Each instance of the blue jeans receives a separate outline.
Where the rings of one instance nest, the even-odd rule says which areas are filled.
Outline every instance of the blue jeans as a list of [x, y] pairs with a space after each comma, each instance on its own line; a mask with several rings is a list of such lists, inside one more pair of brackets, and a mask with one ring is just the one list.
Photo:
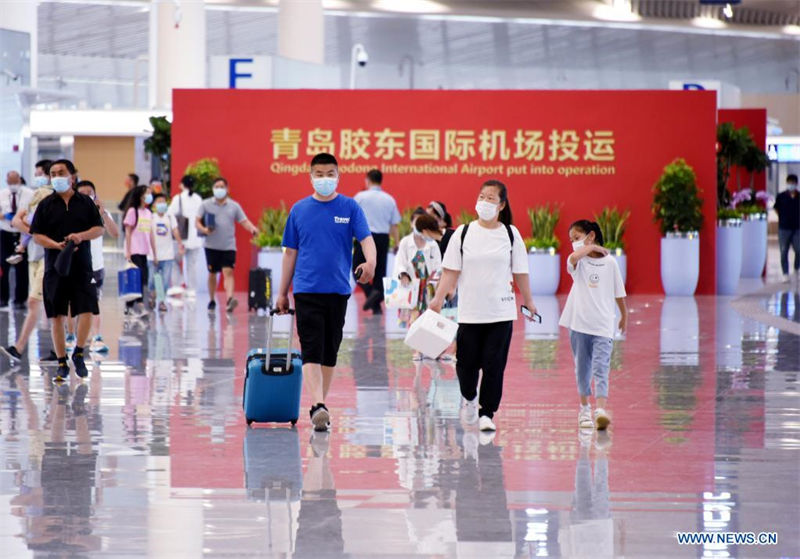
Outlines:
[[162, 276], [165, 292], [170, 286], [170, 282], [173, 264], [174, 260], [166, 260], [162, 261], [159, 261], [157, 266], [154, 265], [152, 261], [148, 262], [150, 271], [149, 275], [148, 288], [151, 292], [155, 290], [154, 276], [156, 272], [161, 274]]
[[592, 379], [594, 379], [596, 397], [607, 398], [611, 355], [614, 341], [610, 338], [586, 334], [570, 330], [570, 342], [575, 362], [576, 378], [579, 395], [586, 397], [591, 396], [592, 392], [591, 387]]
[[783, 274], [789, 274], [789, 250], [790, 246], [793, 248], [795, 256], [794, 263], [794, 271], [800, 270], [800, 229], [779, 229], [778, 231], [781, 266]]

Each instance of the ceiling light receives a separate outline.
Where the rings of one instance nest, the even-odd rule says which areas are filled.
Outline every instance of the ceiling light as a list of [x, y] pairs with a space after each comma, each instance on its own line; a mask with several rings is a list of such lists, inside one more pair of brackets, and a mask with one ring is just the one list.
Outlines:
[[696, 17], [691, 20], [692, 24], [699, 27], [710, 29], [717, 29], [726, 28], [726, 23], [716, 18], [705, 16], [701, 17]]
[[731, 19], [733, 16], [733, 9], [731, 4], [727, 3], [723, 9], [723, 14], [727, 19]]
[[596, 6], [593, 12], [593, 16], [597, 19], [609, 21], [614, 21], [633, 22], [642, 20], [641, 16], [633, 12], [631, 5], [630, 0], [614, 0], [611, 5], [605, 4], [600, 4]]
[[446, 6], [438, 2], [431, 0], [373, 0], [372, 7], [379, 10], [395, 12], [414, 13], [440, 13], [450, 11]]
[[782, 28], [783, 32], [787, 34], [796, 35], [800, 35], [800, 25], [787, 25]]

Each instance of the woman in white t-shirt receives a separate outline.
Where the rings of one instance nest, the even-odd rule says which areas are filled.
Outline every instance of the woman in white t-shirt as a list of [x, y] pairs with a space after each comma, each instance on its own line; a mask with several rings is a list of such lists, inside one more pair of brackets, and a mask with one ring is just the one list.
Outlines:
[[[518, 286], [524, 302], [532, 317], [536, 310], [529, 287], [527, 254], [520, 232], [513, 226], [506, 185], [498, 181], [490, 179], [482, 185], [475, 208], [479, 217], [478, 221], [458, 228], [451, 237], [443, 262], [443, 274], [435, 296], [428, 307], [439, 313], [447, 295], [458, 285], [459, 296], [457, 346], [457, 371], [463, 402], [461, 416], [466, 423], [478, 422], [481, 431], [496, 431], [493, 417], [501, 401], [504, 372], [510, 347], [513, 323], [518, 317], [514, 284]], [[479, 391], [478, 380], [481, 369], [483, 373]]]
[[431, 235], [439, 230], [435, 219], [427, 215], [424, 209], [420, 207], [412, 215], [411, 219], [412, 233], [402, 238], [398, 244], [394, 265], [393, 276], [402, 281], [406, 286], [413, 278], [419, 281], [418, 303], [414, 309], [402, 309], [398, 311], [399, 322], [402, 327], [408, 327], [423, 312], [428, 309], [428, 301], [433, 298], [435, 284], [438, 280], [441, 273], [442, 257], [438, 246]]
[[[577, 385], [580, 399], [579, 428], [604, 430], [611, 422], [605, 409], [607, 405], [610, 362], [615, 331], [615, 302], [621, 314], [619, 329], [624, 333], [627, 326], [626, 290], [616, 261], [603, 246], [602, 233], [597, 223], [587, 220], [580, 220], [570, 225], [569, 234], [573, 249], [567, 261], [567, 271], [574, 280], [559, 325], [569, 329], [571, 346], [575, 362]], [[596, 407], [593, 418], [589, 401], [592, 380], [594, 380]]]

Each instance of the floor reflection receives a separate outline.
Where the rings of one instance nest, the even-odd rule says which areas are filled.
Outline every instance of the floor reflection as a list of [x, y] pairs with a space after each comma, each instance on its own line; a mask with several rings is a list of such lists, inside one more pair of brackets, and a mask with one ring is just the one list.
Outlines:
[[[728, 298], [630, 297], [631, 331], [616, 342], [612, 360], [610, 408], [615, 417], [609, 436], [579, 436], [572, 356], [564, 333], [553, 326], [564, 298], [543, 298], [543, 326], [516, 325], [496, 436], [487, 436], [458, 421], [460, 393], [453, 362], [416, 361], [386, 317], [364, 316], [354, 300], [330, 402], [334, 426], [331, 435], [312, 434], [304, 414], [297, 430], [282, 426], [247, 429], [240, 410], [246, 349], [264, 344], [268, 319], [239, 310], [232, 316], [207, 314], [204, 302], [176, 307], [151, 321], [124, 321], [113, 301], [104, 301], [109, 358], [95, 356], [89, 379], [57, 388], [35, 358], [50, 349], [46, 330], [38, 330], [20, 367], [0, 361], [0, 546], [4, 557], [113, 555], [167, 557], [248, 556], [604, 557], [796, 555], [800, 550], [800, 493], [798, 489], [800, 337], [739, 315]], [[775, 548], [677, 546], [675, 531], [778, 531], [780, 543]], [[765, 295], [762, 305], [797, 319], [796, 294]], [[0, 313], [0, 340], [13, 338], [22, 321], [16, 314]], [[285, 344], [289, 323], [278, 321], [276, 343]]]

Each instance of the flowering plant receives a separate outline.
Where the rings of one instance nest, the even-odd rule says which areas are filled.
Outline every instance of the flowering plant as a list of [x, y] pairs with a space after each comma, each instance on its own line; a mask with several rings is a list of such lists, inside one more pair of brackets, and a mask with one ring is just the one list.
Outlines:
[[750, 188], [739, 190], [733, 195], [732, 206], [744, 214], [749, 214], [764, 213], [769, 205], [773, 203], [772, 197], [766, 191], [756, 191]]

